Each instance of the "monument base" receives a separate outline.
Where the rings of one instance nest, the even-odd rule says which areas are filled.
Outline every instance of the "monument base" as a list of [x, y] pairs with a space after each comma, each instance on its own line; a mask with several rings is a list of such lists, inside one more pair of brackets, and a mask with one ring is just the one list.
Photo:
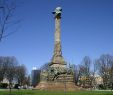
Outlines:
[[46, 70], [42, 70], [41, 75], [40, 74], [41, 81], [34, 89], [42, 90], [57, 91], [74, 91], [83, 89], [75, 85], [74, 80], [73, 70], [70, 68], [66, 68], [66, 65], [53, 64], [47, 69], [49, 70], [44, 71]]
[[38, 90], [52, 91], [73, 91], [84, 90], [84, 89], [77, 86], [73, 83], [71, 82], [64, 83], [62, 82], [40, 82], [39, 85], [38, 85], [34, 88]]

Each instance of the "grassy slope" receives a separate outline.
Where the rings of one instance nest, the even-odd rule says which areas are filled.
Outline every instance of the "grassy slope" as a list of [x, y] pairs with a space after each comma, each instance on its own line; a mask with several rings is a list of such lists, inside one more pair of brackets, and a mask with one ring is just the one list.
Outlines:
[[[21, 91], [12, 91], [12, 94], [10, 95], [65, 95], [65, 94], [62, 90], [62, 92], [54, 92], [56, 91], [52, 92], [48, 91], [43, 91], [31, 90], [27, 91], [29, 90], [25, 90]], [[113, 92], [109, 91], [77, 91], [75, 92], [67, 92], [66, 91], [66, 95], [113, 95]], [[9, 92], [7, 91], [0, 91], [0, 95], [9, 95]]]

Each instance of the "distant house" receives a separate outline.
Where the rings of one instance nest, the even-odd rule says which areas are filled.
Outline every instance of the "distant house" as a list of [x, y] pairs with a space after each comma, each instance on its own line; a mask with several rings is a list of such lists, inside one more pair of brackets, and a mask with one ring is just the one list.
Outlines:
[[7, 78], [4, 78], [2, 82], [2, 83], [6, 83], [9, 84], [9, 82]]
[[97, 75], [93, 76], [95, 77], [95, 82], [97, 85], [102, 84], [103, 84], [103, 78], [99, 75]]
[[93, 84], [93, 86], [97, 86], [101, 84], [103, 84], [103, 79], [100, 75], [96, 74], [93, 76], [88, 77], [86, 76], [80, 76], [78, 80], [78, 83], [76, 83], [80, 86], [84, 87], [88, 88], [86, 87], [91, 87]]

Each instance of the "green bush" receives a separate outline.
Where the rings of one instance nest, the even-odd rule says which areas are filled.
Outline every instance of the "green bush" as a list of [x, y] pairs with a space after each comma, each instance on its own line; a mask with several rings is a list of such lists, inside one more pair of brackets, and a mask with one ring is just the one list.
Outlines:
[[0, 83], [0, 88], [5, 88], [3, 89], [7, 88], [8, 84], [6, 83]]
[[105, 88], [103, 84], [99, 84], [98, 87], [100, 90], [104, 90]]

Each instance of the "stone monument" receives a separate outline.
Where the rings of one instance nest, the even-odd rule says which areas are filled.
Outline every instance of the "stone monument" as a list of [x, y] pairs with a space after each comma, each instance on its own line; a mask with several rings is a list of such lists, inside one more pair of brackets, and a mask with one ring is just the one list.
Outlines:
[[67, 67], [67, 64], [62, 55], [61, 40], [61, 31], [60, 27], [61, 17], [62, 9], [61, 7], [57, 7], [53, 13], [54, 14], [55, 24], [55, 37], [54, 42], [55, 40], [54, 45], [54, 51], [51, 62], [49, 63], [47, 68], [46, 69], [41, 71], [41, 76], [40, 74], [41, 80], [39, 84], [36, 88], [36, 89], [47, 90], [65, 90], [63, 89], [71, 90], [75, 90], [76, 88], [75, 84], [74, 83], [74, 76], [73, 69], [69, 67]]
[[61, 7], [57, 7], [53, 13], [55, 15], [54, 19], [55, 17], [55, 39], [54, 52], [52, 59], [51, 65], [54, 67], [55, 66], [56, 68], [56, 65], [59, 65], [62, 66], [60, 65], [65, 66], [66, 65], [64, 59], [62, 55], [61, 42], [61, 33], [60, 26], [61, 18], [61, 14], [62, 10]]

